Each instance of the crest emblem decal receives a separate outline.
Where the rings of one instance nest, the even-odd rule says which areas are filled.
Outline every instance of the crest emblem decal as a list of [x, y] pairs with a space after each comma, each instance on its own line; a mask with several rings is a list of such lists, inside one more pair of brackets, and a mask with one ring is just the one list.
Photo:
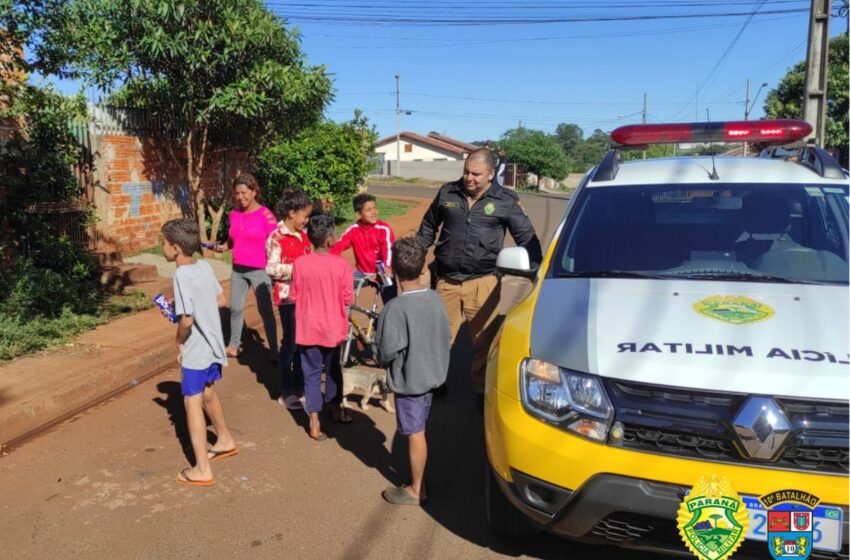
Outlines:
[[782, 490], [760, 497], [762, 504], [768, 507], [767, 538], [768, 549], [772, 557], [777, 560], [792, 558], [803, 560], [808, 559], [812, 551], [814, 526], [812, 508], [816, 507], [820, 499], [808, 493], [796, 490]]
[[775, 314], [773, 308], [748, 297], [742, 296], [728, 296], [715, 295], [699, 301], [693, 305], [693, 309], [702, 315], [710, 318], [733, 324], [746, 324], [769, 319]]
[[724, 560], [730, 557], [743, 541], [746, 534], [749, 519], [747, 510], [742, 500], [726, 477], [700, 477], [688, 496], [684, 499], [678, 511], [677, 526], [685, 544], [694, 555], [703, 560]]
[[493, 214], [495, 211], [495, 207], [493, 203], [489, 202], [485, 205], [484, 209], [484, 213], [489, 216]]

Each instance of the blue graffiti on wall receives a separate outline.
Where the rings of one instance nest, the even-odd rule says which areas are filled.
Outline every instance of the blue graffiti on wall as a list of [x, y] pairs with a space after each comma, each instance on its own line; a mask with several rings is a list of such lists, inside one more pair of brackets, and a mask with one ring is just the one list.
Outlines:
[[130, 182], [121, 185], [121, 192], [130, 196], [130, 217], [138, 217], [139, 213], [142, 196], [143, 194], [152, 192], [152, 185], [147, 182]]

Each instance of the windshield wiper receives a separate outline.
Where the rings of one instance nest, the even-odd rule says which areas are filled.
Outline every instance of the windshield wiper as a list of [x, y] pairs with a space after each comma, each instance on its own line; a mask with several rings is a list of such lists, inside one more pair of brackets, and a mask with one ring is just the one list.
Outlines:
[[684, 277], [692, 279], [730, 280], [755, 281], [773, 283], [808, 284], [818, 284], [818, 282], [814, 282], [752, 272], [740, 271], [725, 271], [719, 272], [697, 271], [684, 271], [675, 275], [670, 275], [670, 277]]
[[591, 271], [563, 272], [558, 272], [557, 277], [589, 278], [646, 278], [653, 279], [662, 278], [659, 275], [640, 272], [616, 270], [589, 270]]

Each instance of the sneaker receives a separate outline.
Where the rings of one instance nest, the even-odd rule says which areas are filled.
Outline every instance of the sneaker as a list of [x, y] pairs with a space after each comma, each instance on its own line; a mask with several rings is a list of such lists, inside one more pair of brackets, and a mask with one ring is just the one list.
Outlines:
[[298, 410], [304, 407], [296, 395], [290, 395], [286, 397], [280, 396], [277, 402], [289, 410]]

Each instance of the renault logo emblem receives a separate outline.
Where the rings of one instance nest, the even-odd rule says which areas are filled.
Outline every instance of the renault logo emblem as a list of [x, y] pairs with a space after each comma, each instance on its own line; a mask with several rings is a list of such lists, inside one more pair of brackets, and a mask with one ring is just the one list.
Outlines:
[[791, 426], [784, 413], [774, 399], [765, 397], [749, 397], [734, 419], [734, 428], [738, 438], [743, 455], [758, 460], [773, 460], [781, 449], [791, 430]]

